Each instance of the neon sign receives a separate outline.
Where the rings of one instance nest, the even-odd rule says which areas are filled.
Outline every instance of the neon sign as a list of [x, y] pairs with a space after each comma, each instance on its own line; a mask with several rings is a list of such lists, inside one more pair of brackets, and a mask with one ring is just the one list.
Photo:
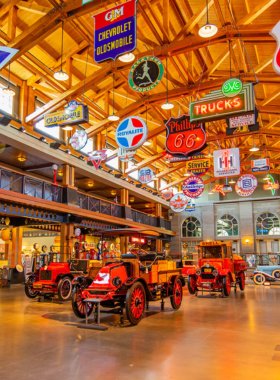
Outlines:
[[266, 175], [270, 178], [269, 179], [268, 183], [263, 186], [264, 190], [271, 190], [273, 196], [274, 194], [275, 196], [275, 191], [279, 189], [279, 183], [275, 183], [274, 179], [269, 173], [268, 175]]
[[233, 97], [237, 95], [241, 92], [243, 88], [243, 84], [241, 80], [237, 78], [231, 78], [225, 82], [224, 83], [222, 87], [222, 92], [224, 96], [229, 97]]
[[225, 185], [221, 184], [216, 184], [215, 186], [211, 191], [211, 193], [215, 193], [217, 192], [224, 196], [227, 194], [223, 191], [223, 186]]
[[133, 243], [139, 243], [144, 244], [146, 243], [146, 239], [142, 238], [134, 237], [130, 237], [130, 242]]

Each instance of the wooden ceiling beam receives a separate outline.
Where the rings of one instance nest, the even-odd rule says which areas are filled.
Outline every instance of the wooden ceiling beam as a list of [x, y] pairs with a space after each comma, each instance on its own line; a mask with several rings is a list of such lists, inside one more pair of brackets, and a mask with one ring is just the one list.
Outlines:
[[249, 24], [253, 21], [259, 16], [267, 9], [278, 0], [263, 0], [250, 12], [240, 20], [237, 22], [237, 26], [245, 25]]
[[21, 9], [22, 10], [30, 12], [35, 14], [44, 15], [48, 13], [52, 10], [52, 8], [41, 6], [34, 3], [30, 3], [25, 1], [19, 1], [17, 4], [17, 8]]
[[163, 157], [162, 153], [157, 153], [159, 154], [156, 154], [147, 158], [140, 162], [141, 163], [136, 164], [135, 168], [131, 169], [127, 169], [125, 170], [125, 174], [128, 174], [132, 172], [140, 169], [140, 168], [145, 166], [151, 164], [156, 161], [163, 158]]
[[1, 6], [0, 11], [0, 18], [1, 18], [7, 14], [10, 10], [11, 9], [15, 6], [17, 5], [17, 3], [21, 0], [9, 0], [11, 1], [7, 1]]

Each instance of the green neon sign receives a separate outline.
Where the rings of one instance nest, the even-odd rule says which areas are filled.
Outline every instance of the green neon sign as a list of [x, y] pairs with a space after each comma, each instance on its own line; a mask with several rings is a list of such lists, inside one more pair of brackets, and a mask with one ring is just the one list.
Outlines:
[[243, 87], [243, 83], [240, 79], [236, 78], [231, 78], [225, 82], [224, 83], [222, 86], [222, 92], [224, 96], [229, 97], [233, 97], [237, 95], [242, 91]]

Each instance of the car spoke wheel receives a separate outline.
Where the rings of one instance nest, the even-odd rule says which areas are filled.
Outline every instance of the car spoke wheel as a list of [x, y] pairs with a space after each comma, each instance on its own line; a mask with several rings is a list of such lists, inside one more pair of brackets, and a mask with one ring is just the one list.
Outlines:
[[263, 285], [266, 280], [265, 276], [263, 274], [259, 273], [258, 273], [254, 275], [253, 280], [254, 281], [256, 285]]
[[229, 275], [228, 275], [223, 278], [223, 291], [225, 296], [228, 297], [230, 295], [231, 287], [231, 280]]
[[[74, 312], [74, 314], [79, 318], [83, 318], [83, 320], [86, 316], [85, 311], [86, 311], [86, 307], [84, 301], [83, 303], [82, 290], [80, 289], [75, 288], [73, 292], [72, 303], [72, 308]], [[92, 304], [88, 304], [87, 309], [87, 313], [88, 317], [92, 312], [93, 308], [93, 305]]]
[[194, 295], [197, 291], [197, 286], [196, 279], [194, 275], [189, 275], [188, 278], [188, 289], [190, 294]]
[[136, 282], [130, 289], [129, 287], [126, 297], [126, 301], [125, 305], [126, 309], [126, 313], [127, 317], [130, 322], [131, 323], [135, 325], [139, 323], [143, 316], [144, 312], [146, 299], [145, 298], [145, 291], [143, 286], [140, 282]]
[[242, 272], [239, 278], [239, 287], [241, 291], [244, 291], [245, 287], [245, 276], [244, 272]]
[[34, 279], [29, 279], [25, 285], [25, 293], [27, 297], [32, 299], [35, 298], [39, 295], [39, 292], [34, 290], [33, 289], [32, 283], [34, 282]]
[[276, 278], [276, 279], [280, 279], [280, 270], [278, 269], [277, 269], [272, 272], [272, 276]]
[[71, 298], [72, 290], [72, 282], [70, 277], [65, 277], [61, 279], [58, 286], [58, 296], [61, 301], [65, 301], [70, 299]]
[[182, 285], [181, 280], [177, 278], [174, 284], [173, 291], [173, 297], [170, 298], [172, 308], [176, 310], [177, 310], [180, 308], [182, 301], [183, 293], [182, 289]]

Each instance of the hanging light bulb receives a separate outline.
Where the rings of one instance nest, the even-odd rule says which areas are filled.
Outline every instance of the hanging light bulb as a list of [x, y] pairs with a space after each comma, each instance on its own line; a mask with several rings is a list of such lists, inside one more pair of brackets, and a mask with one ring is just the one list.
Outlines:
[[165, 110], [169, 110], [173, 108], [174, 106], [174, 104], [169, 102], [168, 99], [168, 74], [167, 57], [166, 59], [166, 86], [167, 94], [167, 98], [166, 102], [161, 105], [161, 108]]
[[113, 114], [108, 116], [108, 120], [113, 121], [118, 121], [120, 119], [119, 116], [113, 113]]
[[73, 130], [73, 127], [68, 125], [67, 126], [63, 126], [62, 129], [63, 130], [67, 131], [72, 130]]
[[237, 182], [233, 180], [235, 179], [232, 178], [230, 182], [229, 180], [229, 183], [233, 184]]
[[8, 96], [13, 96], [15, 95], [15, 91], [14, 90], [10, 88], [10, 60], [9, 62], [9, 67], [8, 76], [8, 80], [7, 87], [2, 89], [2, 93]]
[[135, 55], [132, 53], [128, 53], [126, 54], [125, 54], [119, 57], [118, 59], [123, 62], [131, 62], [135, 59]]
[[146, 141], [146, 143], [145, 141], [143, 145], [146, 146], [150, 146], [151, 144], [151, 142], [150, 141]]
[[199, 35], [204, 38], [208, 38], [212, 37], [217, 33], [218, 29], [216, 25], [214, 24], [209, 23], [208, 14], [208, 0], [206, 2], [207, 17], [207, 21], [206, 24], [202, 26], [199, 30]]
[[117, 121], [121, 118], [119, 116], [114, 113], [114, 89], [115, 77], [115, 73], [113, 73], [113, 114], [108, 116], [108, 120], [113, 121]]
[[250, 149], [251, 152], [259, 151], [259, 147], [257, 147], [255, 146], [254, 137], [254, 132], [253, 135], [253, 147], [251, 148]]
[[62, 33], [61, 50], [61, 69], [58, 71], [54, 73], [54, 78], [59, 81], [66, 81], [69, 77], [67, 73], [63, 71], [62, 67], [63, 59], [63, 34], [64, 20], [61, 20], [62, 24]]

